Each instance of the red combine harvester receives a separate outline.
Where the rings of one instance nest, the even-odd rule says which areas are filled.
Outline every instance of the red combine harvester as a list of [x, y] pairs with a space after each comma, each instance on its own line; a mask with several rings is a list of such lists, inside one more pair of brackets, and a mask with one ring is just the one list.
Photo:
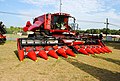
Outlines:
[[5, 43], [6, 39], [6, 36], [2, 35], [7, 33], [7, 31], [5, 29], [5, 25], [1, 23], [3, 23], [4, 22], [0, 22], [0, 44]]
[[37, 56], [41, 57], [46, 60], [48, 59], [48, 56], [50, 56], [54, 58], [58, 59], [58, 55], [62, 56], [66, 58], [69, 56], [67, 55], [75, 57], [76, 56], [75, 53], [79, 53], [86, 54], [86, 55], [98, 53], [97, 54], [103, 53], [107, 53], [112, 52], [109, 48], [102, 43], [102, 41], [96, 38], [90, 37], [80, 36], [74, 31], [78, 28], [78, 24], [76, 23], [75, 22], [76, 19], [69, 14], [63, 13], [58, 13], [52, 14], [48, 13], [50, 14], [45, 14], [41, 16], [35, 18], [32, 25], [29, 20], [28, 22], [27, 20], [26, 26], [23, 28], [24, 32], [31, 31], [33, 32], [33, 34], [29, 34], [28, 37], [29, 38], [18, 38], [17, 40], [17, 44], [19, 60], [22, 61], [23, 61], [24, 58], [27, 57], [35, 61], [37, 61]]

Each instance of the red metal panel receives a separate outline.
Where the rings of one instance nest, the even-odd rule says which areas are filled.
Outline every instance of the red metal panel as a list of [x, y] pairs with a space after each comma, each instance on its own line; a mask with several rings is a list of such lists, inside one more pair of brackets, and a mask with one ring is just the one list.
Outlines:
[[35, 23], [27, 29], [30, 31], [34, 31], [36, 29], [40, 28], [40, 27], [43, 23], [43, 21], [35, 21]]
[[[45, 15], [45, 24], [44, 24], [44, 29], [49, 30], [51, 29], [51, 14], [47, 14], [47, 15]], [[46, 16], [47, 16], [47, 17]]]
[[68, 30], [50, 30], [50, 32], [56, 32], [60, 33], [64, 32], [68, 32]]

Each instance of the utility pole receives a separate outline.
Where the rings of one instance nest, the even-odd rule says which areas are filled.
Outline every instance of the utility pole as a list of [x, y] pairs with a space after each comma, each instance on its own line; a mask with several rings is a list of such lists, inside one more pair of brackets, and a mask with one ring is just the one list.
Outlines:
[[106, 18], [106, 24], [105, 22], [106, 26], [106, 36], [107, 38], [108, 29], [109, 21], [108, 23], [108, 18]]
[[62, 0], [60, 0], [60, 13], [61, 15], [61, 10]]

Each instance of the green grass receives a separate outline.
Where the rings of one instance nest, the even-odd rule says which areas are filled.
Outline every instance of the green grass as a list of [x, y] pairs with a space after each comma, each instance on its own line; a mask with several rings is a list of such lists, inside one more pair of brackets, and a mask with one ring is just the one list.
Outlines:
[[21, 35], [13, 34], [6, 34], [6, 37], [9, 38], [16, 38], [27, 37], [25, 35], [19, 36]]
[[119, 49], [120, 51], [120, 43], [112, 43], [108, 42], [110, 43], [106, 43], [106, 45], [114, 48], [115, 49]]

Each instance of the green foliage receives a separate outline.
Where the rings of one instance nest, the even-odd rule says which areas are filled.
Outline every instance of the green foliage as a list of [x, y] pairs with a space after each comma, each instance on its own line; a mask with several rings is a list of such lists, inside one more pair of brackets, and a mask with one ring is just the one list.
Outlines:
[[[93, 34], [91, 33], [96, 34], [100, 34], [102, 31], [105, 35], [107, 30], [107, 34], [118, 35], [120, 35], [120, 29], [118, 30], [112, 30], [104, 28], [102, 29], [87, 29], [86, 31], [84, 30], [76, 30], [76, 32], [81, 33], [89, 33]], [[6, 28], [7, 34], [15, 34], [19, 32], [21, 32], [26, 35], [26, 32], [23, 31], [21, 27], [18, 27], [10, 26], [10, 28]]]
[[7, 34], [15, 34], [19, 32], [22, 32], [22, 28], [18, 27], [10, 26], [10, 28], [6, 28], [7, 32]]
[[80, 33], [84, 33], [86, 31], [84, 30], [76, 30], [76, 32]]
[[108, 34], [116, 35], [120, 35], [120, 29], [118, 30], [112, 30], [104, 28], [102, 29], [87, 29], [86, 31], [84, 30], [75, 30], [79, 33], [88, 33], [93, 34], [91, 33], [96, 34], [100, 34], [101, 32], [105, 34], [107, 33]]
[[93, 34], [91, 33], [95, 34], [100, 33], [99, 29], [88, 29], [87, 28], [86, 33], [90, 33]]

